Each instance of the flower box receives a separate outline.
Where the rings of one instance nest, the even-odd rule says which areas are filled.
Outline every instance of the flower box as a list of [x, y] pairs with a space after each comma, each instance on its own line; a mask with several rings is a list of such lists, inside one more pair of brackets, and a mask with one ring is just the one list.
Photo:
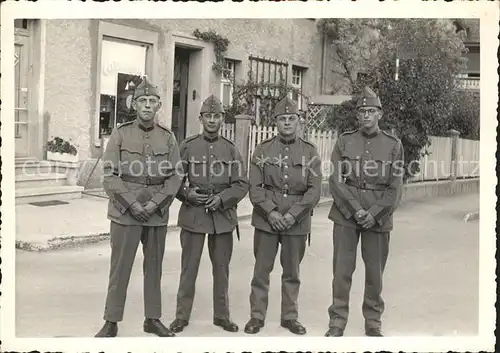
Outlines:
[[75, 155], [67, 153], [53, 152], [47, 151], [47, 159], [51, 161], [55, 161], [68, 162], [74, 163], [78, 162], [78, 154]]

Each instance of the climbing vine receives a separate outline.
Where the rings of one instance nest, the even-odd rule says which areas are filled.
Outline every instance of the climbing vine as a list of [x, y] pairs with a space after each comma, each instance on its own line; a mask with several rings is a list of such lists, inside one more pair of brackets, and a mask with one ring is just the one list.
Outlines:
[[213, 43], [216, 60], [212, 66], [213, 70], [217, 72], [222, 75], [226, 71], [224, 63], [225, 54], [228, 48], [230, 41], [226, 38], [218, 34], [213, 30], [202, 32], [196, 28], [193, 32], [193, 35], [197, 38], [207, 42]]
[[234, 117], [239, 114], [246, 114], [254, 117], [259, 116], [258, 121], [254, 119], [253, 123], [259, 125], [268, 126], [273, 124], [272, 116], [275, 104], [291, 93], [296, 96], [307, 100], [310, 97], [304, 96], [300, 90], [286, 83], [281, 74], [281, 79], [276, 82], [266, 82], [263, 75], [258, 81], [252, 78], [251, 71], [248, 71], [248, 81], [234, 85], [232, 97], [232, 103], [230, 107], [225, 107], [226, 113], [226, 122], [230, 123], [234, 123]]

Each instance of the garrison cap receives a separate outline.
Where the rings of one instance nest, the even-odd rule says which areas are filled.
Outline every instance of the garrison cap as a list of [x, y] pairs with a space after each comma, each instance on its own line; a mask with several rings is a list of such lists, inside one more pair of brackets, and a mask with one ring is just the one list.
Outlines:
[[200, 110], [200, 114], [207, 113], [225, 113], [225, 111], [222, 103], [218, 98], [213, 95], [211, 95], [204, 101]]
[[159, 99], [160, 97], [158, 93], [157, 87], [153, 85], [148, 81], [146, 76], [144, 76], [143, 81], [136, 87], [133, 98], [135, 99], [141, 96], [148, 95], [150, 95], [157, 96]]
[[363, 106], [373, 106], [382, 109], [381, 103], [378, 96], [375, 93], [371, 88], [367, 87], [365, 87], [363, 91], [362, 95], [358, 101], [357, 104], [356, 108], [359, 108]]
[[286, 96], [285, 98], [280, 101], [276, 104], [274, 109], [273, 116], [274, 117], [285, 114], [295, 114], [300, 115], [299, 110], [295, 102]]

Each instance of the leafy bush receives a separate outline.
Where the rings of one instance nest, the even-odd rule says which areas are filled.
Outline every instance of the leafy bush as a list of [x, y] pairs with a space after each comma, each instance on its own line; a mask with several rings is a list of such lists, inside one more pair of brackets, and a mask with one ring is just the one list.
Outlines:
[[47, 151], [55, 153], [64, 153], [74, 155], [78, 154], [77, 153], [77, 148], [72, 144], [70, 142], [63, 139], [59, 137], [54, 137], [52, 140], [48, 141], [47, 146]]

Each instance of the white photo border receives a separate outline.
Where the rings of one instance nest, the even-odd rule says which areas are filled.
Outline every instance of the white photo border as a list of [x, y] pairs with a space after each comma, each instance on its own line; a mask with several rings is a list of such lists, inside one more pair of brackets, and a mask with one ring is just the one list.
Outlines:
[[[496, 181], [496, 140], [498, 93], [497, 55], [499, 26], [499, 4], [495, 1], [388, 1], [368, 0], [355, 2], [338, 0], [334, 1], [284, 2], [218, 2], [214, 3], [129, 1], [100, 3], [57, 1], [19, 2], [2, 2], [1, 21], [1, 92], [2, 108], [1, 112], [2, 162], [2, 238], [1, 255], [2, 259], [1, 318], [0, 322], [3, 351], [42, 351], [129, 352], [140, 351], [169, 352], [314, 351], [421, 351], [425, 352], [456, 351], [491, 351], [495, 345], [496, 295], [495, 271]], [[481, 215], [480, 219], [479, 332], [477, 336], [430, 337], [385, 337], [379, 338], [357, 337], [328, 338], [322, 337], [239, 337], [235, 338], [217, 337], [177, 337], [168, 341], [158, 338], [116, 338], [111, 340], [88, 338], [15, 338], [15, 203], [14, 140], [14, 71], [13, 21], [14, 17], [47, 19], [126, 18], [312, 18], [336, 17], [367, 18], [371, 17], [386, 18], [479, 18], [481, 27], [480, 82], [481, 94], [480, 161], [481, 165], [480, 200]]]

